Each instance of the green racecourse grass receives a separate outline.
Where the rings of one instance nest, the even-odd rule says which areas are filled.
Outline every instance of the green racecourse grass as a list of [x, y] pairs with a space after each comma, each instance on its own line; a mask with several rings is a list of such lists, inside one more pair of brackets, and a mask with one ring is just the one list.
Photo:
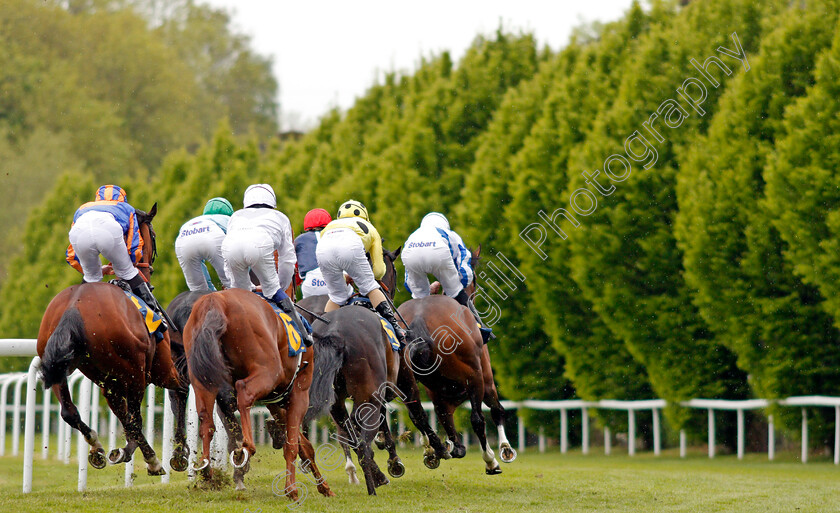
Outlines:
[[[503, 464], [503, 475], [485, 476], [483, 463], [472, 445], [466, 459], [444, 461], [435, 472], [423, 467], [419, 450], [405, 448], [400, 451], [407, 468], [406, 476], [378, 489], [378, 497], [367, 497], [364, 485], [349, 486], [342, 467], [326, 473], [329, 484], [338, 496], [329, 499], [319, 495], [310, 483], [310, 496], [296, 509], [288, 509], [289, 501], [272, 493], [272, 480], [284, 469], [281, 453], [262, 448], [246, 481], [248, 489], [242, 493], [229, 488], [219, 491], [202, 490], [188, 483], [184, 474], [176, 474], [169, 485], [159, 485], [159, 479], [146, 476], [145, 464], [137, 465], [137, 480], [131, 489], [122, 488], [124, 466], [89, 471], [88, 492], [76, 493], [76, 462], [66, 466], [53, 460], [35, 459], [33, 493], [21, 495], [22, 458], [0, 457], [0, 513], [49, 512], [206, 512], [261, 513], [292, 511], [357, 512], [380, 511], [389, 513], [423, 511], [488, 512], [570, 512], [589, 511], [610, 512], [651, 511], [709, 512], [809, 512], [840, 511], [840, 469], [823, 458], [806, 465], [796, 462], [793, 454], [779, 454], [779, 461], [767, 462], [766, 455], [749, 454], [743, 462], [730, 455], [710, 460], [697, 451], [684, 460], [668, 450], [658, 459], [647, 453], [635, 456], [570, 453], [562, 456], [556, 450], [541, 454], [531, 448], [511, 464]], [[384, 453], [377, 451], [377, 461], [384, 463]]]

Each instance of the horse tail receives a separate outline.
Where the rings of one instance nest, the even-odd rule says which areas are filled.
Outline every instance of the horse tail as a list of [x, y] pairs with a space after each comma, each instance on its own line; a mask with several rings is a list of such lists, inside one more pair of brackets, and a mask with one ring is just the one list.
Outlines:
[[69, 308], [62, 315], [57, 326], [47, 341], [41, 361], [41, 371], [45, 388], [61, 383], [72, 370], [73, 365], [77, 358], [84, 354], [84, 343], [85, 339], [84, 324], [81, 314], [77, 308]]
[[319, 417], [331, 408], [335, 399], [335, 393], [333, 387], [336, 375], [344, 363], [344, 355], [341, 346], [341, 340], [337, 334], [329, 334], [316, 340], [317, 347], [314, 358], [314, 364], [313, 379], [309, 389], [310, 405], [304, 420], [304, 425], [308, 425], [310, 421]]
[[433, 348], [433, 338], [424, 319], [420, 316], [416, 316], [412, 321], [409, 326], [414, 338], [405, 349], [409, 351], [408, 357], [413, 366], [420, 369], [427, 369], [435, 367], [435, 354]]
[[227, 328], [227, 321], [217, 300], [210, 295], [197, 305], [190, 320], [198, 326], [194, 331], [192, 349], [188, 358], [188, 366], [193, 376], [208, 390], [216, 390], [230, 385], [231, 377], [231, 372], [221, 347], [220, 338]]

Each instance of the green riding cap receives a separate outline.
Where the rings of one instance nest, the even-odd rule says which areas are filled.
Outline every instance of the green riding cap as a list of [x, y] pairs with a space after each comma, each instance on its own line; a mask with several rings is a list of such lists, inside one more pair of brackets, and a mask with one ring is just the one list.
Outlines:
[[230, 216], [233, 214], [234, 210], [231, 204], [227, 199], [221, 197], [217, 197], [209, 200], [204, 208], [203, 215], [212, 215], [214, 214]]

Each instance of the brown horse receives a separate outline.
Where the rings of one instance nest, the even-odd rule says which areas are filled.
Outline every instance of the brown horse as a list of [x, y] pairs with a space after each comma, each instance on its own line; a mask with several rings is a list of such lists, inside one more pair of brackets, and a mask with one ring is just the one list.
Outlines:
[[[248, 469], [249, 458], [256, 452], [251, 423], [250, 410], [258, 400], [273, 400], [267, 407], [276, 419], [285, 419], [284, 454], [286, 464], [285, 495], [294, 501], [298, 500], [294, 463], [299, 453], [310, 463], [304, 470], [312, 471], [318, 482], [318, 489], [325, 497], [334, 495], [315, 464], [315, 453], [310, 443], [301, 435], [300, 426], [309, 405], [309, 389], [313, 375], [312, 358], [316, 348], [309, 348], [297, 357], [288, 357], [288, 341], [283, 322], [264, 299], [251, 292], [239, 289], [228, 289], [202, 296], [196, 300], [184, 329], [184, 340], [190, 377], [195, 393], [204, 458], [199, 470], [211, 472], [208, 468], [211, 440], [214, 432], [213, 409], [217, 400], [231, 440], [231, 460], [237, 489], [244, 489], [244, 476]], [[234, 417], [238, 409], [241, 425]]]
[[[346, 462], [345, 468], [351, 483], [357, 484], [356, 469], [350, 456], [350, 445], [354, 447], [363, 470], [368, 493], [375, 496], [375, 488], [389, 482], [374, 461], [370, 443], [379, 431], [384, 439], [382, 445], [389, 451], [388, 470], [393, 477], [401, 477], [405, 470], [396, 452], [396, 446], [385, 418], [385, 404], [399, 396], [407, 406], [413, 422], [424, 432], [431, 432], [427, 417], [419, 402], [419, 391], [411, 373], [403, 370], [405, 363], [398, 352], [393, 351], [381, 325], [379, 316], [368, 308], [352, 305], [323, 315], [330, 324], [315, 321], [313, 316], [304, 314], [313, 324], [318, 352], [315, 360], [316, 376], [309, 395], [313, 406], [307, 417], [313, 417], [328, 408], [337, 428], [337, 438], [344, 450]], [[400, 248], [393, 252], [383, 250], [386, 271], [381, 284], [387, 295], [392, 298], [396, 283], [396, 275], [393, 264], [400, 252]], [[301, 307], [322, 315], [327, 296], [315, 296], [301, 301]], [[431, 443], [436, 446], [436, 458], [449, 458], [448, 453], [434, 433]], [[353, 411], [349, 416], [345, 407], [345, 399], [353, 397]]]
[[[479, 440], [486, 465], [486, 473], [490, 475], [501, 473], [501, 469], [492, 449], [487, 445], [485, 420], [481, 409], [484, 402], [490, 409], [493, 420], [497, 427], [500, 445], [499, 449], [502, 461], [510, 462], [515, 459], [516, 453], [507, 440], [504, 428], [505, 411], [499, 400], [493, 376], [488, 348], [484, 345], [475, 319], [469, 309], [447, 296], [432, 295], [421, 299], [413, 299], [402, 304], [399, 311], [414, 333], [416, 338], [405, 352], [406, 359], [410, 358], [411, 367], [417, 380], [423, 383], [433, 403], [437, 415], [454, 447], [451, 453], [453, 457], [464, 457], [466, 450], [454, 425], [453, 412], [465, 400], [471, 401], [471, 424]], [[476, 266], [480, 255], [480, 246], [472, 255], [471, 265]], [[465, 290], [471, 297], [475, 291], [475, 279]]]
[[[138, 446], [147, 462], [149, 475], [162, 475], [165, 471], [142, 432], [141, 402], [148, 383], [169, 389], [174, 413], [178, 419], [175, 450], [170, 464], [174, 470], [186, 470], [188, 450], [185, 439], [185, 415], [188, 386], [186, 374], [180, 379], [172, 358], [169, 333], [165, 333], [162, 341], [156, 342], [149, 333], [142, 317], [120, 287], [105, 283], [85, 283], [64, 289], [48, 305], [40, 327], [37, 346], [45, 387], [51, 387], [60, 402], [62, 418], [71, 426], [81, 432], [91, 447], [88, 459], [92, 466], [101, 469], [106, 465], [104, 450], [96, 432], [83, 422], [71, 397], [66, 377], [75, 367], [102, 389], [109, 406], [124, 427], [127, 443], [125, 448], [112, 450], [107, 459], [113, 464], [130, 461]], [[137, 266], [145, 279], [149, 280], [156, 251], [151, 222], [157, 212], [156, 203], [148, 213], [136, 211], [141, 236], [145, 242], [141, 261]]]

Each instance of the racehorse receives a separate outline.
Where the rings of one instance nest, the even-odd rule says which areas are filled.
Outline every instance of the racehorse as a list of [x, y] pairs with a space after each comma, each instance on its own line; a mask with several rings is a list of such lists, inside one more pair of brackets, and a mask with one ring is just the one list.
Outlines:
[[[225, 426], [230, 434], [231, 462], [235, 469], [234, 478], [237, 489], [244, 489], [244, 476], [248, 469], [249, 457], [256, 453], [251, 422], [250, 411], [255, 402], [264, 400], [275, 419], [285, 418], [284, 454], [287, 468], [284, 491], [293, 502], [298, 500], [294, 464], [299, 452], [308, 462], [305, 470], [312, 471], [318, 482], [318, 489], [325, 497], [334, 495], [315, 464], [315, 454], [311, 445], [300, 432], [300, 426], [309, 404], [309, 390], [313, 374], [312, 357], [317, 348], [311, 348], [295, 357], [288, 356], [288, 337], [283, 322], [264, 299], [246, 290], [228, 289], [201, 296], [195, 301], [184, 329], [184, 339], [190, 378], [195, 394], [204, 457], [197, 471], [209, 470], [210, 443], [214, 432], [213, 409], [217, 399]], [[236, 422], [235, 413], [238, 409], [241, 421]]]
[[[416, 377], [426, 388], [439, 419], [454, 447], [451, 453], [453, 457], [459, 458], [465, 456], [466, 450], [454, 425], [453, 412], [464, 400], [469, 400], [472, 409], [470, 418], [473, 429], [479, 440], [488, 475], [501, 474], [501, 469], [492, 449], [487, 445], [485, 420], [481, 408], [483, 403], [487, 404], [498, 430], [500, 456], [503, 462], [512, 462], [517, 455], [507, 439], [504, 427], [505, 411], [499, 400], [493, 376], [488, 348], [484, 345], [475, 319], [469, 309], [448, 296], [432, 295], [424, 298], [407, 301], [399, 307], [399, 311], [412, 330], [416, 338], [404, 352]], [[481, 246], [472, 254], [471, 265], [475, 268], [478, 264]], [[471, 298], [475, 292], [476, 284], [474, 279], [465, 289]]]
[[[102, 389], [109, 406], [125, 428], [126, 447], [112, 450], [107, 459], [113, 464], [130, 461], [138, 446], [144, 457], [149, 475], [161, 475], [166, 472], [142, 432], [141, 402], [148, 383], [169, 389], [173, 411], [178, 419], [175, 448], [170, 462], [172, 470], [181, 471], [186, 470], [188, 451], [185, 439], [185, 414], [188, 388], [187, 374], [179, 375], [173, 361], [170, 343], [170, 330], [165, 333], [162, 341], [156, 342], [149, 332], [142, 316], [120, 287], [105, 283], [85, 283], [64, 289], [48, 304], [39, 330], [37, 348], [45, 387], [51, 387], [60, 402], [62, 418], [71, 426], [81, 432], [91, 447], [88, 459], [93, 468], [102, 469], [106, 464], [104, 450], [96, 432], [83, 422], [72, 400], [66, 377], [75, 367]], [[151, 223], [157, 211], [156, 203], [149, 212], [136, 211], [140, 234], [145, 243], [137, 268], [148, 282], [156, 254], [155, 236]]]
[[[368, 493], [375, 496], [375, 488], [389, 482], [374, 461], [370, 443], [379, 431], [383, 435], [385, 448], [389, 451], [388, 470], [393, 477], [401, 477], [406, 471], [396, 452], [396, 446], [385, 418], [385, 404], [399, 395], [408, 407], [413, 422], [422, 430], [431, 431], [427, 417], [419, 402], [419, 391], [411, 373], [402, 371], [403, 359], [392, 348], [377, 314], [364, 306], [350, 305], [324, 315], [330, 324], [316, 321], [313, 315], [304, 313], [313, 322], [314, 334], [318, 350], [315, 361], [316, 373], [310, 393], [311, 409], [308, 418], [313, 418], [328, 408], [337, 428], [339, 441], [344, 451], [346, 460], [345, 468], [351, 483], [358, 484], [355, 467], [350, 456], [350, 445], [354, 447], [363, 470]], [[400, 248], [393, 252], [383, 250], [386, 271], [381, 284], [386, 294], [391, 298], [396, 285], [396, 275], [393, 264], [400, 252]], [[323, 314], [327, 296], [315, 296], [301, 301], [300, 305], [314, 313]], [[432, 435], [438, 458], [448, 458], [448, 453], [436, 435]], [[351, 396], [354, 403], [352, 413], [348, 415], [344, 401]]]

